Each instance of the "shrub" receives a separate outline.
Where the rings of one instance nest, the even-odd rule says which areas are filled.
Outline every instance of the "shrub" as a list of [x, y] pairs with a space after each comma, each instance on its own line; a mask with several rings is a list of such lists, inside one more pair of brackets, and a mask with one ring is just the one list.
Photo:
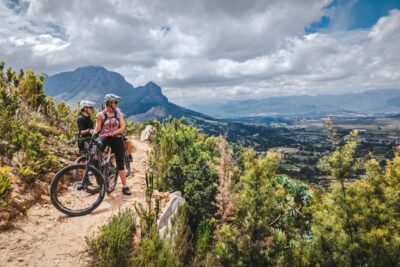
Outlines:
[[235, 194], [233, 215], [216, 232], [216, 238], [215, 253], [223, 265], [228, 266], [269, 266], [294, 265], [292, 253], [292, 248], [303, 235], [304, 225], [308, 219], [302, 216], [302, 208], [309, 200], [303, 188], [284, 179], [277, 171], [281, 155], [269, 151], [263, 158], [257, 159], [254, 150], [247, 150], [244, 154], [244, 172], [240, 178]]
[[156, 181], [157, 187], [162, 190], [174, 191], [178, 190], [181, 191], [189, 206], [189, 221], [193, 232], [196, 232], [197, 225], [200, 221], [211, 218], [214, 214], [216, 210], [214, 204], [217, 191], [216, 183], [218, 179], [218, 176], [212, 165], [213, 161], [219, 156], [217, 143], [218, 139], [198, 133], [197, 129], [191, 126], [187, 126], [183, 124], [183, 119], [179, 120], [168, 118], [163, 124], [159, 126], [154, 141], [154, 148], [150, 156], [150, 162]]
[[8, 205], [8, 201], [9, 187], [11, 185], [11, 181], [8, 173], [9, 169], [7, 168], [2, 167], [1, 169], [0, 167], [0, 208], [4, 208], [5, 207]]
[[195, 245], [195, 252], [193, 257], [193, 261], [192, 265], [196, 266], [200, 266], [205, 265], [204, 261], [205, 262], [207, 258], [207, 254], [209, 253], [211, 246], [212, 236], [213, 238], [212, 226], [210, 222], [210, 220], [205, 220], [200, 222], [198, 227], [197, 229]]
[[98, 236], [86, 238], [86, 242], [94, 254], [99, 266], [129, 266], [129, 261], [132, 237], [136, 229], [135, 222], [136, 224], [136, 217], [134, 213], [128, 209], [124, 211], [120, 211], [115, 215], [109, 219], [108, 223], [100, 227], [100, 232]]
[[140, 245], [133, 253], [130, 261], [132, 266], [143, 266], [166, 267], [172, 267], [179, 266], [177, 258], [173, 255], [170, 248], [162, 238], [156, 233], [152, 234], [154, 235], [149, 236], [141, 241]]

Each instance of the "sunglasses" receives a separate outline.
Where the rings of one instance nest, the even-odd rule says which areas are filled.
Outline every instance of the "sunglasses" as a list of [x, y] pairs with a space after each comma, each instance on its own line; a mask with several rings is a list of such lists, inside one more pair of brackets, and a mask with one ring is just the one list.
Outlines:
[[117, 106], [118, 105], [118, 101], [114, 101], [113, 104], [114, 102]]

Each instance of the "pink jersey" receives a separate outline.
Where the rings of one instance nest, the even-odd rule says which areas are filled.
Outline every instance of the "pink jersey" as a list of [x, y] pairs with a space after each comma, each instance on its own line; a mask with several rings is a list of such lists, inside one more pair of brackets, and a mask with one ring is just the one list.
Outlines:
[[113, 132], [120, 128], [120, 122], [122, 114], [121, 112], [117, 112], [118, 119], [116, 118], [114, 113], [111, 114], [107, 113], [107, 119], [105, 120], [104, 112], [99, 112], [96, 117], [100, 119], [103, 124], [102, 133], [108, 133]]

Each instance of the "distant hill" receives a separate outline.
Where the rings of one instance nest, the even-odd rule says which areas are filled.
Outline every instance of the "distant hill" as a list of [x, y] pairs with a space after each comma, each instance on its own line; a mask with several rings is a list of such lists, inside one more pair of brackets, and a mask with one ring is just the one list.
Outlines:
[[176, 105], [168, 101], [167, 97], [163, 95], [160, 87], [152, 81], [143, 86], [135, 87], [126, 81], [122, 75], [99, 66], [90, 66], [86, 67], [81, 67], [73, 71], [61, 73], [45, 78], [45, 93], [51, 96], [57, 101], [63, 100], [72, 106], [76, 106], [80, 100], [86, 99], [97, 102], [98, 109], [103, 103], [104, 94], [113, 93], [123, 97], [123, 99], [120, 104], [121, 108], [129, 120], [138, 121], [145, 121], [153, 118], [162, 119], [170, 115], [177, 118], [185, 116], [188, 121], [207, 120], [213, 120], [212, 118], [203, 114]]
[[212, 107], [202, 106], [194, 106], [198, 111], [207, 113], [209, 115], [221, 118], [232, 117], [270, 116], [303, 115], [317, 115], [321, 116], [328, 115], [371, 115], [400, 113], [400, 90], [389, 89], [383, 90], [374, 90], [361, 93], [352, 94], [334, 95], [304, 96], [296, 96], [274, 97], [255, 100], [231, 101], [221, 105], [213, 105]]

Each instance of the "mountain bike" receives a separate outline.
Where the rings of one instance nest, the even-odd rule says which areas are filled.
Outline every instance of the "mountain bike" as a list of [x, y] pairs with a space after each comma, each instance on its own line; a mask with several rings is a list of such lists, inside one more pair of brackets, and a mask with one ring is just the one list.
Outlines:
[[[111, 153], [111, 148], [107, 147], [101, 152], [101, 145], [94, 134], [88, 145], [87, 149], [89, 152], [86, 158], [86, 163], [78, 163], [62, 168], [53, 178], [50, 185], [50, 196], [52, 204], [60, 211], [65, 214], [71, 216], [82, 216], [91, 212], [99, 206], [104, 199], [106, 192], [111, 193], [115, 188], [118, 176], [118, 171], [115, 165], [115, 155]], [[96, 156], [99, 162], [98, 168], [93, 167], [93, 160]]]
[[[125, 142], [125, 138], [123, 143], [124, 145], [124, 162], [126, 174], [126, 177], [129, 177], [131, 173], [131, 168], [130, 164], [131, 160], [129, 157], [129, 155]], [[90, 153], [90, 149], [86, 148], [84, 151], [82, 156], [78, 157], [75, 161], [76, 165], [78, 163], [86, 163], [87, 161], [88, 156]], [[124, 138], [123, 136], [122, 138]]]

